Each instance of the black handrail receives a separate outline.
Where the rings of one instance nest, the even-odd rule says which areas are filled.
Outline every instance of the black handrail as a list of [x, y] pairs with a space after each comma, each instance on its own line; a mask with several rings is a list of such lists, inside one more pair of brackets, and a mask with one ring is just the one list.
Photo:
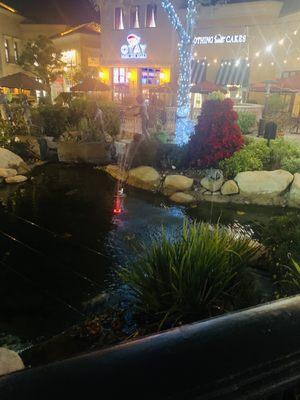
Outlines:
[[274, 399], [294, 399], [293, 394], [300, 383], [300, 295], [220, 317], [181, 327], [101, 351], [95, 352], [34, 369], [29, 369], [0, 379], [0, 400], [97, 399], [192, 399], [211, 400]]

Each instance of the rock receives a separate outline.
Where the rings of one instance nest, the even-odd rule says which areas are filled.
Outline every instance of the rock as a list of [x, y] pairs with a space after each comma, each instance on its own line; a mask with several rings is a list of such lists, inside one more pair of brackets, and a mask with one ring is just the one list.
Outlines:
[[18, 174], [17, 170], [13, 169], [0, 168], [0, 178], [4, 178], [16, 176]]
[[273, 197], [278, 196], [284, 193], [292, 182], [294, 178], [292, 174], [286, 171], [282, 170], [276, 170], [274, 171], [254, 171], [242, 172], [237, 175], [235, 179], [239, 187], [240, 193], [243, 196], [258, 196]]
[[170, 200], [176, 203], [182, 204], [186, 204], [191, 203], [195, 201], [195, 198], [191, 195], [186, 193], [180, 192], [175, 192], [170, 198]]
[[105, 167], [104, 166], [104, 170], [110, 175], [117, 180], [126, 181], [128, 177], [128, 172], [124, 170], [123, 170], [117, 165], [109, 165]]
[[24, 175], [30, 172], [31, 170], [29, 166], [24, 162], [22, 162], [18, 167], [18, 171], [17, 169], [18, 175]]
[[0, 147], [0, 168], [6, 168], [4, 169], [13, 168], [17, 168], [23, 162], [22, 158], [10, 151], [6, 149]]
[[38, 140], [37, 137], [28, 135], [18, 135], [14, 138], [16, 142], [20, 142], [26, 144], [28, 147], [29, 152], [36, 158], [41, 158], [41, 154], [40, 145]]
[[237, 184], [234, 180], [229, 180], [225, 182], [221, 188], [221, 191], [222, 195], [231, 195], [238, 194], [239, 192], [239, 188]]
[[142, 166], [130, 170], [128, 174], [128, 178], [127, 182], [128, 184], [138, 188], [151, 191], [157, 191], [160, 185], [161, 178], [159, 174], [154, 168], [147, 166]]
[[220, 190], [224, 182], [224, 178], [223, 174], [221, 170], [211, 169], [210, 171], [209, 169], [205, 177], [201, 180], [201, 184], [205, 189], [210, 191], [211, 192], [216, 192]]
[[11, 373], [14, 372], [19, 371], [25, 368], [22, 360], [19, 355], [15, 352], [5, 348], [0, 348], [0, 376], [6, 375]]
[[168, 196], [172, 195], [174, 193], [179, 192], [183, 192], [191, 189], [194, 183], [193, 179], [187, 177], [182, 175], [168, 175], [165, 179], [163, 186], [163, 193]]
[[300, 207], [300, 173], [296, 173], [294, 176], [294, 180], [291, 187], [290, 191], [288, 195], [288, 202], [289, 206], [294, 207]]
[[21, 183], [27, 181], [28, 178], [26, 176], [20, 175], [15, 175], [17, 176], [13, 176], [5, 178], [5, 182], [8, 184], [10, 184]]

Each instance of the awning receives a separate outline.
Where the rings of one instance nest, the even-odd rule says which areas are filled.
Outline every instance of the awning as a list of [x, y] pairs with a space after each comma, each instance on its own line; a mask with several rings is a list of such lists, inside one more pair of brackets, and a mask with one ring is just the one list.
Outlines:
[[191, 88], [191, 92], [193, 93], [197, 93], [208, 94], [216, 91], [220, 91], [224, 93], [226, 93], [226, 92], [221, 85], [218, 85], [212, 82], [206, 81], [204, 81], [202, 82], [192, 86]]
[[204, 60], [193, 60], [192, 63], [192, 73], [191, 82], [192, 84], [196, 84], [200, 83], [206, 79], [207, 62]]
[[250, 66], [247, 60], [238, 60], [231, 59], [227, 60], [223, 60], [220, 66], [217, 76], [216, 80], [216, 84], [224, 86], [227, 85], [233, 85], [248, 86], [250, 70]]

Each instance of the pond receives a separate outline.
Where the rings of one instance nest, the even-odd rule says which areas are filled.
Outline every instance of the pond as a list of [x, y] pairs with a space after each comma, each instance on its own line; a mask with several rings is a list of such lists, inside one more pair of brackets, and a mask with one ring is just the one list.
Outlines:
[[0, 188], [0, 306], [1, 310], [0, 331], [0, 346], [4, 345], [16, 350], [21, 350], [61, 332], [85, 318], [92, 302], [104, 293], [119, 293], [121, 286], [116, 271], [139, 253], [138, 242], [150, 243], [152, 237], [160, 231], [163, 225], [171, 235], [180, 228], [185, 218], [216, 222], [220, 219], [222, 223], [255, 230], [258, 224], [268, 220], [271, 216], [283, 213], [281, 209], [235, 206], [206, 203], [193, 208], [186, 208], [171, 205], [162, 197], [127, 188], [124, 203], [124, 212], [119, 215], [114, 215], [114, 198], [116, 190], [116, 183], [103, 173], [87, 166], [71, 166], [59, 164], [48, 164], [34, 170], [32, 177], [28, 182], [20, 186], [7, 186]]

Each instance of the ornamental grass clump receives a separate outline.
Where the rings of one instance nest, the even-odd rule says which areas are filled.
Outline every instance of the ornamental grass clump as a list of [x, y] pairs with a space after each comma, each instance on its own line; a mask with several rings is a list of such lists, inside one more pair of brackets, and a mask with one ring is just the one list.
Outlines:
[[213, 226], [207, 223], [186, 223], [179, 238], [172, 240], [168, 238], [165, 232], [155, 241], [150, 248], [144, 248], [142, 255], [137, 261], [121, 272], [121, 276], [134, 293], [137, 305], [142, 312], [155, 321], [159, 321], [161, 326], [170, 326], [177, 323], [195, 320], [219, 314], [233, 309], [233, 305], [240, 294], [240, 287], [248, 265], [260, 249], [259, 245], [248, 237], [239, 235], [230, 229], [217, 225]]

